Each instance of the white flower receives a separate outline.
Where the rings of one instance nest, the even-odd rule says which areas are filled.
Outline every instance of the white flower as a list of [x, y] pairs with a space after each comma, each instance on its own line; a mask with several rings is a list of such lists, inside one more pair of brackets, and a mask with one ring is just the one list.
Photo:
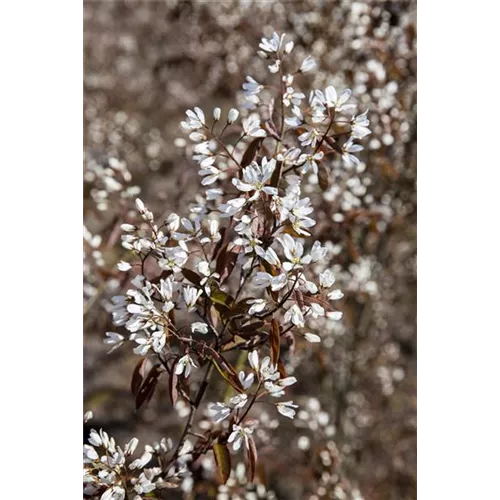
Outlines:
[[342, 318], [343, 314], [342, 312], [338, 311], [331, 311], [333, 312], [328, 312], [326, 313], [326, 317], [333, 320], [339, 320]]
[[283, 263], [283, 267], [286, 271], [290, 271], [294, 267], [299, 267], [310, 263], [312, 259], [310, 255], [303, 256], [304, 249], [302, 243], [295, 240], [288, 234], [284, 234], [279, 240], [283, 247], [285, 255], [290, 262]]
[[218, 423], [225, 419], [231, 412], [231, 408], [223, 403], [217, 402], [218, 403], [208, 405], [208, 409], [215, 414], [211, 417], [214, 422], [214, 423]]
[[152, 455], [149, 451], [145, 451], [141, 457], [133, 461], [129, 466], [130, 469], [137, 469], [135, 468], [141, 469], [152, 459]]
[[305, 335], [304, 333], [304, 338], [309, 342], [313, 343], [317, 343], [321, 342], [321, 338], [317, 335], [312, 333], [306, 333]]
[[188, 259], [188, 254], [183, 250], [179, 247], [167, 247], [163, 249], [164, 257], [158, 261], [159, 267], [164, 270], [172, 270], [179, 273], [182, 267]]
[[217, 107], [213, 109], [213, 117], [215, 121], [221, 120], [220, 119], [221, 115], [221, 108]]
[[264, 251], [265, 250], [261, 247], [255, 247], [255, 251], [258, 256], [265, 260], [272, 265], [278, 267], [278, 269], [281, 265], [280, 259], [278, 257], [276, 253], [272, 248], [268, 248], [268, 249]]
[[228, 200], [227, 203], [219, 205], [219, 211], [223, 214], [222, 217], [232, 217], [241, 210], [246, 203], [247, 200], [244, 198], [235, 198], [237, 199]]
[[258, 115], [253, 114], [247, 118], [242, 121], [243, 129], [246, 135], [253, 137], [266, 137], [266, 131], [261, 128], [260, 119], [259, 121]]
[[285, 323], [292, 322], [295, 326], [299, 327], [303, 327], [304, 325], [304, 317], [301, 311], [301, 310], [297, 304], [293, 304], [291, 308], [286, 311], [284, 319]]
[[[208, 185], [212, 184], [217, 181], [221, 173], [220, 170], [215, 167], [214, 168], [211, 164], [205, 168], [200, 169], [198, 172], [199, 175], [204, 177], [201, 182], [201, 184], [205, 186]], [[215, 161], [215, 159], [212, 160]]]
[[196, 322], [192, 324], [191, 325], [191, 330], [194, 334], [196, 332], [204, 334], [208, 333], [208, 326], [206, 323], [200, 322]]
[[305, 154], [301, 155], [299, 159], [299, 163], [304, 163], [301, 169], [301, 173], [305, 174], [311, 169], [317, 176], [318, 172], [318, 168], [317, 161], [322, 159], [324, 157], [324, 153], [320, 150], [318, 153], [312, 154]]
[[267, 39], [263, 37], [260, 44], [259, 43], [259, 48], [266, 53], [274, 53], [278, 52], [281, 47], [283, 41], [285, 36], [284, 34], [280, 37], [275, 31], [271, 38]]
[[194, 111], [188, 109], [186, 113], [188, 120], [184, 122], [181, 122], [181, 127], [185, 130], [195, 130], [204, 127], [205, 123], [205, 117], [203, 111], [199, 108], [195, 106]]
[[237, 109], [233, 108], [231, 108], [228, 113], [227, 123], [230, 124], [234, 123], [237, 119], [239, 115], [239, 111]]
[[313, 149], [316, 145], [318, 140], [322, 135], [322, 134], [318, 129], [314, 128], [313, 128], [309, 131], [307, 131], [300, 135], [298, 138], [302, 146], [304, 147], [310, 145]]
[[305, 98], [304, 94], [300, 92], [296, 92], [293, 88], [294, 87], [288, 87], [283, 95], [283, 103], [287, 108], [291, 103], [295, 106], [300, 106], [301, 102], [301, 100]]
[[335, 282], [335, 278], [331, 270], [328, 269], [321, 273], [320, 272], [319, 278], [320, 286], [324, 288], [330, 288]]
[[107, 489], [100, 498], [100, 500], [124, 500], [125, 498], [125, 491], [121, 486], [115, 485], [110, 488]]
[[244, 371], [240, 371], [238, 375], [238, 377], [242, 385], [245, 390], [249, 388], [253, 383], [254, 379], [254, 373], [250, 373], [246, 376]]
[[352, 153], [358, 152], [364, 149], [363, 146], [359, 145], [353, 143], [354, 138], [350, 137], [344, 144], [342, 148], [344, 152], [342, 158], [348, 166], [357, 165], [360, 163], [360, 160], [355, 156]]
[[247, 394], [239, 394], [235, 396], [231, 398], [230, 398], [229, 402], [233, 407], [235, 409], [242, 408], [246, 403], [248, 398]]
[[298, 408], [298, 405], [296, 405], [291, 401], [286, 401], [288, 402], [284, 402], [276, 403], [276, 406], [279, 413], [291, 419], [293, 419], [296, 413], [294, 408]]
[[312, 261], [313, 262], [317, 262], [320, 260], [325, 258], [327, 254], [327, 249], [326, 247], [322, 247], [320, 242], [319, 241], [315, 241], [312, 248], [310, 253]]
[[243, 88], [246, 95], [255, 95], [259, 93], [263, 88], [263, 85], [259, 84], [256, 80], [249, 76], [246, 77], [247, 82], [242, 85]]
[[202, 292], [203, 291], [190, 286], [186, 286], [183, 290], [183, 297], [185, 302], [188, 309], [188, 310], [192, 310], [196, 304], [196, 303]]
[[278, 192], [277, 188], [265, 185], [270, 179], [274, 171], [276, 164], [276, 160], [272, 159], [268, 161], [266, 157], [264, 157], [260, 166], [258, 164], [254, 163], [243, 169], [243, 181], [237, 178], [232, 178], [232, 183], [241, 191], [245, 192], [256, 191], [249, 200], [250, 201], [257, 199], [262, 191], [270, 195], [276, 195]]
[[109, 354], [110, 353], [119, 347], [120, 347], [123, 342], [124, 338], [123, 335], [113, 332], [106, 332], [106, 334], [107, 338], [104, 339], [104, 343], [113, 346], [112, 349], [107, 353]]
[[337, 289], [335, 289], [327, 295], [327, 298], [330, 300], [337, 300], [341, 299], [344, 295], [341, 290]]
[[287, 278], [286, 274], [280, 274], [276, 276], [273, 276], [266, 272], [257, 272], [254, 277], [253, 282], [256, 287], [267, 287], [271, 286], [272, 291], [277, 291], [281, 289], [286, 286], [287, 282]]
[[248, 311], [248, 315], [253, 315], [264, 310], [266, 306], [266, 301], [263, 299], [251, 299], [247, 301], [247, 304], [252, 304]]
[[285, 119], [285, 123], [289, 126], [293, 128], [297, 128], [298, 127], [303, 123], [304, 123], [304, 118], [301, 109], [297, 106], [293, 106], [292, 109], [293, 117], [289, 117]]
[[361, 139], [372, 132], [370, 130], [368, 127], [370, 123], [367, 117], [367, 109], [365, 112], [357, 116], [353, 117], [351, 124], [352, 128], [352, 132], [351, 133], [354, 138]]
[[182, 375], [184, 372], [184, 377], [188, 377], [191, 371], [191, 366], [196, 367], [198, 366], [193, 362], [193, 361], [190, 356], [186, 354], [182, 358], [181, 357], [177, 363], [175, 370], [175, 374], [178, 375]]
[[256, 351], [252, 351], [248, 353], [248, 360], [251, 367], [257, 374], [259, 370], [259, 359], [258, 352]]
[[336, 111], [340, 111], [354, 108], [356, 105], [347, 105], [345, 104], [351, 95], [351, 89], [346, 89], [338, 96], [336, 91], [333, 86], [328, 86], [325, 90], [324, 96], [320, 91], [316, 91], [316, 94], [325, 105], [329, 108], [335, 108]]
[[228, 439], [228, 443], [233, 443], [233, 450], [237, 452], [240, 448], [243, 441], [245, 442], [245, 446], [246, 446], [248, 450], [248, 437], [253, 433], [253, 429], [246, 427], [241, 427], [237, 425], [233, 424], [233, 430]]
[[299, 71], [303, 73], [305, 73], [313, 70], [316, 69], [317, 65], [316, 61], [315, 61], [310, 55], [305, 58], [301, 64]]

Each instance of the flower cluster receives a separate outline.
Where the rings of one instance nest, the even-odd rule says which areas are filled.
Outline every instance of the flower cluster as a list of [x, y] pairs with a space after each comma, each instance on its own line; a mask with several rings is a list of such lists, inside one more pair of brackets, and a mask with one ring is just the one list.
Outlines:
[[[96, 488], [108, 488], [101, 498], [122, 498], [131, 487], [139, 498], [166, 482], [164, 472], [189, 475], [189, 464], [212, 448], [223, 480], [227, 480], [226, 459], [229, 444], [235, 453], [244, 448], [249, 468], [254, 474], [257, 456], [254, 432], [260, 425], [252, 410], [257, 403], [272, 404], [280, 415], [292, 420], [300, 407], [285, 395], [298, 380], [287, 374], [296, 339], [318, 344], [322, 338], [312, 331], [319, 317], [327, 327], [343, 317], [333, 303], [343, 297], [341, 290], [333, 289], [335, 278], [330, 268], [315, 274], [314, 267], [327, 259], [328, 249], [322, 242], [309, 240], [316, 223], [310, 198], [302, 195], [310, 173], [321, 176], [335, 156], [347, 169], [359, 162], [355, 154], [363, 149], [357, 142], [369, 133], [367, 113], [355, 114], [349, 89], [339, 93], [331, 86], [304, 93], [297, 89], [294, 75], [312, 72], [317, 65], [309, 55], [295, 68], [287, 59], [295, 45], [276, 33], [260, 42], [258, 54], [266, 61], [271, 77], [277, 82], [275, 95], [269, 95], [263, 83], [248, 75], [242, 89], [246, 105], [240, 110], [231, 108], [224, 117], [221, 108], [214, 108], [210, 118], [199, 107], [187, 111], [181, 126], [192, 142], [192, 158], [198, 164], [204, 196], [199, 196], [183, 216], [172, 213], [160, 223], [140, 198], [136, 199], [136, 216], [131, 223], [122, 223], [122, 247], [128, 252], [116, 266], [131, 284], [126, 293], [112, 297], [112, 316], [116, 331], [107, 332], [105, 341], [114, 350], [130, 340], [134, 353], [140, 356], [131, 384], [138, 409], [150, 400], [160, 377], [168, 377], [172, 402], [184, 400], [190, 407], [184, 432], [175, 448], [164, 449], [163, 468], [143, 469], [153, 457], [150, 451], [132, 462], [127, 461], [137, 445], [134, 439], [122, 450], [104, 433], [93, 432], [86, 453], [86, 482]], [[225, 399], [208, 405], [212, 420], [194, 444], [187, 438], [195, 424], [195, 417], [216, 369], [227, 384]], [[127, 472], [145, 469], [133, 481]], [[241, 352], [236, 370], [234, 352]]]

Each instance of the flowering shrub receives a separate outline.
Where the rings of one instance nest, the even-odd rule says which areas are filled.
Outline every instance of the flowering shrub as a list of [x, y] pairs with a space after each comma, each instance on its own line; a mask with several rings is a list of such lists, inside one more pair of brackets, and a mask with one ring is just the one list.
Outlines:
[[[172, 405], [182, 401], [189, 408], [181, 436], [145, 446], [143, 454], [135, 456], [138, 440], [134, 438], [121, 448], [104, 430], [93, 430], [84, 449], [84, 493], [94, 498], [113, 499], [161, 497], [163, 489], [176, 488], [190, 491], [200, 458], [213, 456], [219, 481], [222, 485], [238, 472], [230, 464], [243, 454], [247, 482], [255, 481], [259, 462], [259, 443], [255, 430], [269, 427], [256, 409], [260, 405], [270, 405], [284, 418], [293, 419], [300, 407], [286, 396], [289, 387], [299, 382], [290, 373], [296, 342], [320, 343], [343, 316], [334, 303], [344, 295], [335, 287], [335, 274], [326, 267], [328, 249], [313, 237], [316, 222], [310, 198], [302, 194], [313, 173], [323, 191], [330, 189], [329, 171], [334, 163], [350, 170], [360, 163], [356, 154], [364, 148], [358, 142], [370, 133], [367, 109], [357, 115], [349, 88], [339, 92], [332, 86], [301, 93], [295, 83], [317, 68], [314, 59], [307, 55], [297, 67], [289, 57], [295, 44], [275, 32], [270, 39], [262, 38], [258, 54], [268, 64], [269, 82], [259, 82], [249, 75], [244, 82], [240, 109], [232, 108], [225, 114], [217, 107], [208, 115], [198, 107], [188, 110], [181, 126], [191, 141], [192, 158], [198, 165], [202, 192], [184, 216], [173, 213], [160, 222], [138, 197], [128, 223], [121, 224], [123, 248], [129, 252], [116, 266], [131, 282], [126, 294], [113, 296], [110, 307], [116, 331], [107, 331], [104, 341], [113, 350], [129, 344], [139, 359], [130, 380], [137, 410], [148, 403], [160, 382], [168, 383]], [[101, 211], [106, 209], [104, 193], [120, 191], [122, 186], [113, 175], [118, 170], [127, 182], [126, 170], [111, 168], [97, 174], [107, 188], [96, 194]], [[206, 403], [204, 397], [211, 386], [223, 381], [226, 387], [217, 401]], [[87, 230], [89, 245], [100, 244]], [[128, 188], [124, 200], [136, 188]]]

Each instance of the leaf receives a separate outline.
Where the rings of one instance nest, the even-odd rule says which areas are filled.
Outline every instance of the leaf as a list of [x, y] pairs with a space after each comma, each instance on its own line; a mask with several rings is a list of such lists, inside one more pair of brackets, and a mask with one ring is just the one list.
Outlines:
[[178, 383], [178, 376], [175, 372], [176, 362], [172, 365], [172, 368], [169, 380], [169, 395], [173, 406], [175, 406], [178, 396], [177, 381]]
[[226, 362], [223, 357], [218, 354], [214, 352], [211, 359], [217, 369], [222, 377], [239, 393], [243, 393], [244, 389], [233, 367]]
[[270, 338], [271, 356], [271, 361], [274, 366], [278, 363], [280, 351], [280, 326], [277, 320], [273, 317], [271, 324]]
[[278, 369], [281, 378], [287, 378], [288, 376], [285, 366], [281, 359], [278, 362]]
[[136, 397], [143, 382], [145, 373], [145, 368], [147, 361], [146, 357], [138, 362], [134, 369], [131, 381], [131, 391], [134, 397]]
[[333, 137], [330, 136], [325, 139], [328, 145], [329, 144], [332, 148], [333, 150], [341, 155], [343, 154], [343, 152], [342, 148]]
[[274, 187], [277, 187], [280, 179], [281, 178], [283, 162], [279, 161], [277, 161], [275, 169], [273, 173], [270, 181], [270, 185]]
[[213, 444], [213, 451], [218, 471], [219, 480], [221, 484], [225, 484], [230, 476], [231, 468], [231, 461], [230, 454], [228, 449], [227, 444], [218, 443], [218, 442]]
[[216, 265], [216, 271], [220, 276], [220, 284], [222, 284], [231, 274], [236, 264], [237, 259], [238, 255], [244, 248], [240, 246], [233, 247], [229, 252], [227, 249], [227, 245], [221, 249], [217, 258]]
[[198, 286], [200, 286], [201, 281], [201, 277], [195, 272], [187, 268], [183, 268], [182, 271], [183, 276], [189, 281], [194, 284]]
[[255, 443], [252, 437], [250, 435], [248, 439], [247, 459], [248, 463], [247, 472], [247, 479], [251, 484], [254, 480], [257, 462], [257, 451]]
[[328, 170], [324, 164], [320, 162], [318, 164], [318, 179], [320, 187], [322, 190], [324, 192], [328, 190], [330, 186], [330, 175]]
[[136, 411], [146, 403], [150, 401], [154, 393], [160, 376], [163, 371], [160, 364], [155, 364], [152, 368], [145, 379], [138, 392], [136, 396]]
[[209, 299], [210, 299], [212, 303], [221, 305], [229, 309], [234, 302], [234, 299], [229, 295], [221, 290], [219, 284], [213, 280], [209, 280], [208, 285], [210, 289], [210, 295]]
[[242, 169], [243, 168], [251, 164], [251, 162], [255, 160], [257, 156], [257, 154], [264, 139], [263, 137], [257, 137], [251, 142], [243, 155], [241, 162]]

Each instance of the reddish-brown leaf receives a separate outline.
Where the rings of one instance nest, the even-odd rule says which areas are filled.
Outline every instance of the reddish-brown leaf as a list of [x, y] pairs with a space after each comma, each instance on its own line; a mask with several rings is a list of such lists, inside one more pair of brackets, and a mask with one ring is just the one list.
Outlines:
[[283, 162], [279, 161], [276, 164], [276, 166], [271, 178], [270, 183], [271, 186], [276, 187], [278, 186], [279, 181], [281, 177]]
[[231, 469], [231, 463], [230, 454], [227, 445], [217, 442], [213, 444], [213, 451], [218, 471], [219, 482], [222, 484], [226, 483], [230, 475]]
[[320, 187], [322, 190], [324, 192], [328, 190], [330, 186], [331, 181], [330, 180], [330, 175], [328, 170], [324, 164], [320, 162], [318, 165], [318, 179]]
[[134, 397], [136, 397], [139, 390], [143, 382], [145, 374], [145, 367], [147, 362], [147, 358], [144, 358], [138, 362], [134, 369], [131, 381], [131, 391]]
[[288, 376], [285, 366], [282, 360], [280, 359], [278, 362], [278, 370], [280, 374], [281, 378], [287, 378]]
[[255, 443], [252, 437], [249, 435], [248, 442], [247, 459], [248, 463], [247, 472], [247, 479], [251, 484], [254, 480], [257, 462], [257, 451]]
[[195, 272], [187, 268], [183, 268], [182, 271], [183, 276], [189, 281], [194, 284], [198, 286], [200, 286], [201, 281], [201, 277]]
[[274, 366], [278, 363], [280, 351], [280, 326], [277, 320], [273, 317], [271, 324], [270, 338], [271, 356], [271, 361]]
[[264, 138], [258, 137], [251, 142], [243, 155], [241, 162], [241, 166], [244, 167], [249, 166], [252, 161], [256, 159], [259, 150]]
[[155, 364], [152, 368], [145, 379], [140, 388], [136, 396], [136, 409], [138, 409], [151, 400], [154, 393], [160, 376], [163, 370], [160, 364]]

